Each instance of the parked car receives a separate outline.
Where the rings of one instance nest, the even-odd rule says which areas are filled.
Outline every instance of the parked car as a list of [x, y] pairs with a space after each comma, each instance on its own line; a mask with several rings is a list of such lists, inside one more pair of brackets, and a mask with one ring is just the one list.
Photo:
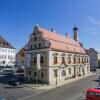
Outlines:
[[0, 70], [4, 69], [4, 66], [0, 66]]
[[0, 73], [4, 75], [14, 74], [14, 70], [4, 70]]
[[18, 73], [23, 73], [24, 71], [24, 69], [20, 68], [19, 68], [15, 71]]
[[12, 66], [5, 66], [4, 69], [9, 70], [14, 70], [14, 67]]
[[11, 78], [13, 79], [8, 80], [8, 84], [13, 86], [17, 86], [21, 84], [16, 78]]

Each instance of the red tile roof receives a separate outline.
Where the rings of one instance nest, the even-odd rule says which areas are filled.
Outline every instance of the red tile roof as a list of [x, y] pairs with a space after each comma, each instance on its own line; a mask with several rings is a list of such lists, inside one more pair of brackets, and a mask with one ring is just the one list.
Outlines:
[[25, 47], [21, 48], [17, 54], [25, 54], [25, 48], [23, 48]]
[[0, 38], [0, 47], [7, 48], [15, 49], [12, 45], [5, 40], [1, 35]]
[[44, 38], [50, 41], [50, 44], [51, 42], [50, 48], [63, 51], [77, 53], [86, 54], [85, 50], [83, 50], [85, 49], [81, 47], [79, 43], [72, 39], [67, 37], [65, 37], [59, 34], [52, 32], [49, 31], [41, 28], [38, 28], [38, 31], [42, 33]]

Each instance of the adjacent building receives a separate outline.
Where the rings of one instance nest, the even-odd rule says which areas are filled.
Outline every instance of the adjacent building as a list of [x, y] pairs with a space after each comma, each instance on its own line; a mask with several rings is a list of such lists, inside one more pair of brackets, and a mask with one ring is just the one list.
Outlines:
[[1, 36], [0, 37], [0, 66], [11, 66], [15, 65], [16, 55], [16, 49], [8, 42]]
[[78, 42], [78, 28], [75, 26], [73, 29], [74, 34], [73, 39], [70, 38], [68, 33], [66, 33], [66, 36], [63, 36], [57, 33], [56, 33], [54, 29], [51, 29], [51, 31], [35, 26], [34, 30], [33, 31], [25, 48], [26, 54], [26, 66], [25, 77], [29, 79], [27, 80], [33, 80], [37, 79], [41, 81], [45, 82], [49, 84], [58, 84], [67, 80], [70, 78], [74, 78], [76, 77], [83, 76], [90, 73], [90, 64], [89, 57], [85, 51], [82, 44]]
[[99, 59], [98, 53], [94, 48], [90, 48], [87, 50], [86, 51], [89, 56], [90, 60], [90, 67], [91, 71], [97, 68], [98, 68], [98, 57]]
[[24, 67], [25, 65], [25, 47], [23, 47], [23, 49], [22, 47], [16, 55], [16, 65], [19, 67]]

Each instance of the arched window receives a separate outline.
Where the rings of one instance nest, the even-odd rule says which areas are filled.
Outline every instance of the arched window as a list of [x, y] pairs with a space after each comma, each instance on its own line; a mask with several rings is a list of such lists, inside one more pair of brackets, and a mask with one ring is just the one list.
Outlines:
[[65, 57], [62, 57], [62, 64], [65, 64]]
[[63, 77], [66, 76], [66, 73], [64, 69], [61, 73], [62, 78]]

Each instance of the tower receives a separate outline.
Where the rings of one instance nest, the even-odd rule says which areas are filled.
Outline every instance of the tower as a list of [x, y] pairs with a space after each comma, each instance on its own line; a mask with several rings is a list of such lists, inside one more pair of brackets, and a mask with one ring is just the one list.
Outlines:
[[73, 29], [74, 34], [73, 39], [78, 42], [78, 28], [75, 26]]

